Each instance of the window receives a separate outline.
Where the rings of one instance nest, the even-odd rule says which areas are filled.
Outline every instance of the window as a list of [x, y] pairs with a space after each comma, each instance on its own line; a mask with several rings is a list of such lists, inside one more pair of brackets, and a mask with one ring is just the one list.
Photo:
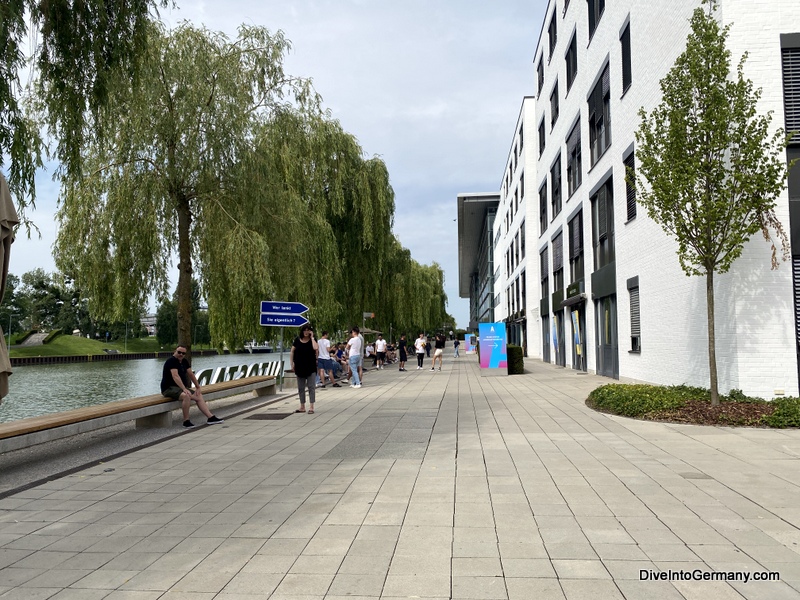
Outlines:
[[580, 119], [575, 125], [566, 140], [567, 152], [567, 168], [568, 190], [568, 198], [572, 196], [581, 183], [582, 179], [581, 146], [581, 140]]
[[515, 235], [514, 245], [515, 267], [519, 265], [520, 259], [520, 245], [519, 232]]
[[601, 269], [615, 260], [614, 243], [613, 187], [613, 182], [610, 177], [592, 198], [593, 238], [595, 270]]
[[543, 235], [546, 230], [548, 225], [547, 212], [547, 185], [546, 181], [539, 190], [540, 210], [540, 236]]
[[607, 64], [599, 80], [590, 95], [588, 101], [589, 125], [590, 157], [592, 167], [605, 152], [611, 143], [610, 98], [609, 66]]
[[549, 265], [547, 248], [545, 247], [540, 254], [540, 263], [541, 285], [541, 299], [549, 299], [549, 294], [548, 277]]
[[629, 221], [635, 218], [637, 213], [636, 198], [635, 175], [635, 160], [633, 152], [624, 159], [626, 183], [626, 197], [627, 219]]
[[520, 192], [519, 194], [520, 198], [520, 202], [524, 201], [525, 187], [525, 182], [524, 171], [523, 171], [520, 176], [519, 188]]
[[629, 288], [630, 302], [631, 334], [631, 352], [641, 352], [641, 338], [640, 311], [639, 286]]
[[588, 0], [588, 10], [589, 32], [589, 38], [591, 39], [604, 12], [605, 0]]
[[520, 275], [521, 286], [522, 290], [521, 295], [522, 295], [521, 302], [521, 310], [526, 310], [527, 303], [526, 300], [526, 274], [524, 269]]
[[519, 131], [519, 146], [520, 154], [521, 156], [522, 152], [524, 146], [523, 125], [521, 125]]
[[553, 271], [553, 292], [556, 292], [564, 288], [563, 273], [563, 234], [559, 233], [552, 241]]
[[515, 285], [514, 286], [515, 290], [516, 308], [516, 312], [521, 310], [522, 306], [520, 302], [521, 298], [520, 297], [521, 289], [520, 280], [518, 276], [515, 281]]
[[520, 226], [520, 250], [521, 258], [524, 259], [525, 257], [525, 222], [523, 221]]
[[561, 211], [562, 205], [561, 182], [561, 159], [560, 154], [559, 155], [551, 169], [551, 194], [552, 218], [554, 219]]
[[538, 93], [537, 95], [541, 93], [543, 87], [544, 81], [544, 75], [543, 58], [540, 58], [537, 68], [537, 84]]
[[569, 223], [569, 251], [570, 273], [570, 283], [574, 283], [584, 278], [583, 238], [583, 234], [582, 211], [579, 211]]
[[539, 156], [541, 156], [545, 148], [545, 122], [544, 117], [541, 122], [538, 130], [539, 144]]
[[565, 60], [566, 60], [567, 92], [571, 89], [572, 84], [577, 74], [577, 34], [574, 34], [569, 45]]
[[790, 141], [790, 146], [797, 146], [800, 142], [800, 48], [790, 47], [782, 47], [782, 64], [784, 97], [785, 129], [787, 133], [794, 133], [794, 137]]
[[622, 85], [623, 95], [627, 90], [632, 82], [631, 46], [630, 33], [630, 24], [627, 24], [620, 38], [622, 59]]
[[552, 58], [553, 53], [556, 46], [557, 40], [557, 19], [556, 15], [558, 11], [554, 10], [548, 29], [549, 47], [549, 58]]
[[558, 118], [559, 114], [559, 103], [558, 84], [557, 80], [552, 91], [550, 98], [551, 112], [551, 128], [553, 127]]

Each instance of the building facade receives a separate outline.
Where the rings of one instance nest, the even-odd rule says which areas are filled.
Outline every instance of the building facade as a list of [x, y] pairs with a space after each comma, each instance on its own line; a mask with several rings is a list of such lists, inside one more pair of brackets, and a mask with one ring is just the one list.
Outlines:
[[470, 299], [470, 329], [477, 329], [477, 323], [495, 321], [494, 291], [495, 287], [494, 279], [495, 267], [493, 230], [499, 201], [499, 193], [464, 193], [457, 196], [459, 264], [459, 297]]
[[[660, 82], [685, 48], [692, 12], [703, 4], [699, 0], [651, 1], [550, 0], [534, 55], [536, 95], [524, 98], [514, 131], [498, 194], [466, 194], [459, 196], [460, 296], [470, 298], [470, 322], [506, 321], [510, 342], [522, 345], [530, 356], [574, 370], [593, 372], [616, 380], [708, 386], [707, 328], [705, 278], [685, 276], [677, 261], [677, 244], [637, 205], [635, 190], [626, 181], [626, 169], [636, 169], [635, 131], [639, 125], [639, 108], [650, 112], [662, 101]], [[792, 260], [771, 271], [771, 247], [756, 235], [727, 274], [715, 276], [717, 362], [720, 390], [739, 389], [765, 398], [797, 394], [800, 371], [800, 163], [791, 171], [785, 192], [778, 199], [776, 214], [791, 239]], [[744, 73], [762, 92], [758, 111], [773, 113], [772, 127], [800, 132], [800, 12], [789, 0], [749, 3], [739, 0], [719, 0], [716, 16], [731, 29], [728, 42], [734, 66], [746, 51]], [[799, 132], [787, 147], [787, 162], [800, 157]]]
[[[661, 100], [660, 82], [685, 47], [692, 12], [702, 4], [699, 0], [650, 1], [550, 0], [534, 58], [537, 90], [530, 113], [524, 108], [525, 119], [534, 119], [536, 155], [535, 169], [526, 167], [527, 210], [524, 219], [528, 226], [526, 264], [515, 265], [512, 277], [522, 268], [527, 276], [527, 340], [538, 338], [541, 350], [533, 353], [548, 362], [617, 379], [672, 384], [708, 385], [705, 278], [684, 276], [677, 259], [677, 244], [637, 206], [635, 191], [625, 180], [626, 168], [636, 168], [634, 133], [639, 124], [638, 109], [652, 110]], [[779, 199], [776, 213], [793, 240], [793, 262], [770, 270], [770, 247], [759, 236], [749, 242], [729, 273], [715, 277], [717, 359], [721, 392], [736, 388], [758, 396], [798, 395], [798, 354], [800, 329], [800, 213], [789, 206], [800, 199], [796, 171]], [[720, 0], [717, 14], [724, 25], [731, 25], [729, 40], [734, 66], [745, 51], [749, 54], [743, 73], [763, 90], [758, 110], [773, 113], [773, 127], [800, 128], [800, 28], [800, 11], [788, 0], [752, 3], [741, 0]], [[508, 241], [501, 238], [494, 253], [503, 260]], [[498, 221], [502, 222], [507, 192], [501, 191]], [[799, 146], [791, 145], [788, 156], [797, 156]], [[512, 304], [507, 319], [517, 315]]]
[[529, 318], [537, 319], [538, 306], [531, 312], [528, 301], [529, 265], [527, 247], [527, 239], [535, 239], [536, 227], [528, 217], [531, 191], [535, 180], [537, 154], [535, 150], [535, 97], [524, 97], [512, 139], [500, 187], [499, 203], [493, 231], [495, 263], [495, 320], [505, 322], [508, 342], [523, 347], [526, 356], [541, 356], [541, 346], [537, 329], [532, 329], [528, 326]]

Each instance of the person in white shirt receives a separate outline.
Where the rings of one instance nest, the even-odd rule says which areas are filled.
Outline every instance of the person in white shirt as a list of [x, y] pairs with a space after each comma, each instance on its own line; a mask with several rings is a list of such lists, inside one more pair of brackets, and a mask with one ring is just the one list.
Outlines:
[[383, 369], [385, 364], [386, 358], [386, 354], [387, 342], [382, 338], [382, 334], [378, 334], [377, 339], [375, 343], [375, 349], [377, 356], [377, 369]]
[[333, 362], [330, 356], [330, 344], [327, 331], [323, 331], [321, 338], [317, 341], [319, 350], [318, 359], [317, 363], [320, 382], [321, 387], [325, 388], [325, 372], [327, 371], [330, 382], [335, 387], [342, 387], [335, 380]]
[[418, 337], [414, 344], [416, 351], [416, 353], [418, 364], [417, 368], [418, 370], [423, 368], [423, 362], [425, 355], [426, 345], [425, 334], [421, 331]]
[[361, 388], [360, 369], [360, 364], [362, 357], [362, 342], [359, 333], [358, 328], [354, 327], [351, 331], [351, 338], [348, 343], [346, 349], [353, 382], [350, 387], [357, 388]]

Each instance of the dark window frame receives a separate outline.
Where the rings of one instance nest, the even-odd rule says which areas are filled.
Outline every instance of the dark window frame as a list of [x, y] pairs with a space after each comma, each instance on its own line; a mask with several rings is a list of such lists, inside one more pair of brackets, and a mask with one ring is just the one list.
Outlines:
[[546, 140], [545, 119], [545, 115], [543, 115], [538, 129], [539, 143], [539, 157], [541, 157], [546, 147]]
[[604, 13], [605, 4], [605, 0], [587, 0], [588, 9], [589, 40], [591, 41], [595, 32]]
[[[636, 190], [635, 181], [635, 154], [632, 152], [623, 159], [623, 167], [625, 171], [626, 197], [626, 223], [635, 219], [637, 215]], [[628, 179], [633, 178], [633, 183]]]
[[537, 97], [540, 95], [544, 84], [544, 74], [543, 55], [539, 60], [537, 68]]
[[551, 206], [552, 212], [551, 219], [554, 220], [558, 214], [560, 214], [563, 204], [562, 184], [561, 163], [561, 154], [559, 150], [558, 156], [551, 167], [550, 171], [551, 185]]
[[593, 246], [595, 272], [615, 261], [614, 205], [613, 192], [613, 178], [609, 177], [591, 198], [592, 212]]
[[577, 32], [574, 32], [565, 56], [566, 70], [566, 94], [568, 95], [570, 91], [578, 72], [577, 55]]
[[558, 80], [556, 80], [551, 93], [550, 97], [551, 119], [551, 132], [554, 127], [558, 119], [560, 113], [559, 102], [560, 102], [559, 95], [559, 89]]
[[557, 10], [554, 9], [550, 22], [548, 26], [548, 33], [549, 53], [548, 62], [552, 59], [553, 54], [557, 44]]
[[632, 64], [631, 49], [630, 26], [630, 22], [628, 22], [620, 36], [622, 63], [622, 95], [624, 96], [632, 84]]
[[564, 289], [563, 232], [562, 230], [551, 240], [552, 250], [552, 259], [553, 293], [557, 292]]
[[568, 192], [567, 199], [571, 198], [582, 182], [582, 157], [581, 148], [582, 144], [581, 133], [581, 124], [580, 117], [568, 135], [566, 142], [567, 148], [567, 172]]
[[611, 145], [611, 120], [610, 99], [611, 95], [610, 88], [610, 69], [607, 63], [600, 76], [587, 101], [589, 118], [590, 165], [593, 167], [605, 153]]
[[548, 201], [547, 194], [548, 188], [546, 178], [545, 181], [539, 190], [539, 209], [540, 213], [539, 217], [540, 221], [540, 238], [546, 231], [549, 223], [547, 217], [548, 212], [547, 209]]
[[583, 232], [583, 210], [581, 209], [568, 223], [569, 245], [570, 281], [571, 284], [583, 279], [585, 275]]

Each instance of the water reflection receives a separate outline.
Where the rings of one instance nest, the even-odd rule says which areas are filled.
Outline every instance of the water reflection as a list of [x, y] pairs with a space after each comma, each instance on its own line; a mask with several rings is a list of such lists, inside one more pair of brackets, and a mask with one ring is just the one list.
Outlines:
[[[158, 393], [165, 359], [138, 360], [15, 367], [9, 381], [9, 394], [0, 406], [0, 422], [6, 422], [129, 398]], [[196, 373], [205, 368], [258, 363], [279, 360], [280, 354], [246, 354], [194, 357], [193, 369]], [[284, 361], [288, 362], [288, 353], [284, 353]]]

